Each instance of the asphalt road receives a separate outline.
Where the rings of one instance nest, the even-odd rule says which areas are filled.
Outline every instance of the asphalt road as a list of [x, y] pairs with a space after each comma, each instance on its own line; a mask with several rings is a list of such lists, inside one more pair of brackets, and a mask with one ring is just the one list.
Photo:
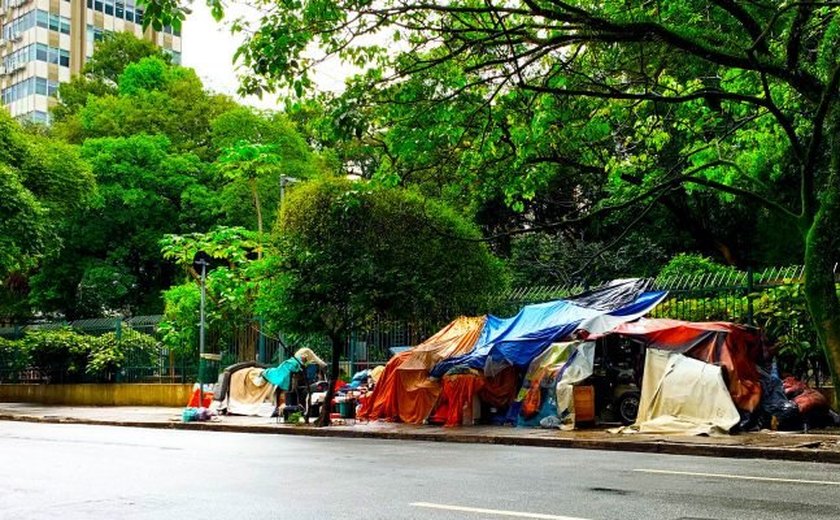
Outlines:
[[840, 519], [840, 466], [800, 463], [576, 450], [352, 439], [325, 439], [270, 435], [154, 430], [114, 427], [0, 422], [0, 519], [337, 519], [472, 519], [538, 518], [552, 520], [585, 519], [738, 519]]

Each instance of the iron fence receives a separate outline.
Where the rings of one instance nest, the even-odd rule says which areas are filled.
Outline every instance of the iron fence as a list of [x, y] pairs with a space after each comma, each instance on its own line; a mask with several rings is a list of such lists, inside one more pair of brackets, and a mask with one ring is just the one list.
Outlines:
[[[649, 288], [668, 291], [668, 297], [652, 312], [652, 316], [693, 321], [726, 321], [762, 325], [760, 317], [770, 291], [777, 288], [801, 286], [804, 270], [802, 266], [765, 269], [759, 272], [728, 270], [722, 272], [653, 279]], [[147, 334], [157, 341], [151, 360], [147, 352], [138, 352], [128, 349], [121, 367], [113, 375], [113, 380], [121, 382], [187, 382], [196, 380], [198, 373], [197, 345], [187, 345], [175, 351], [164, 346], [159, 328], [162, 316], [137, 316], [129, 318], [103, 318], [69, 321], [46, 321], [0, 327], [0, 338], [20, 339], [29, 331], [69, 328], [88, 335], [114, 334], [124, 340], [130, 340], [132, 334]], [[217, 360], [208, 364], [205, 379], [210, 380], [220, 368], [237, 362], [253, 360], [274, 365], [288, 358], [297, 348], [310, 347], [327, 361], [331, 355], [331, 344], [325, 336], [313, 334], [270, 334], [260, 320], [250, 323], [231, 326], [230, 330], [214, 332], [208, 339], [208, 352], [216, 354]], [[385, 363], [392, 355], [391, 348], [417, 345], [445, 325], [437, 320], [399, 321], [374, 317], [357, 325], [346, 338], [342, 355], [344, 368], [348, 376], [355, 371]], [[581, 284], [521, 287], [504, 292], [491, 300], [489, 312], [501, 316], [513, 315], [524, 305], [568, 297], [589, 288]], [[36, 366], [10, 368], [0, 348], [0, 382], [17, 381], [39, 382], [45, 380], [44, 371]], [[825, 369], [816, 356], [810, 364], [818, 379]], [[804, 328], [792, 321], [788, 324], [782, 323], [780, 334], [790, 334], [786, 326]], [[792, 305], [797, 302], [788, 299], [787, 304]]]

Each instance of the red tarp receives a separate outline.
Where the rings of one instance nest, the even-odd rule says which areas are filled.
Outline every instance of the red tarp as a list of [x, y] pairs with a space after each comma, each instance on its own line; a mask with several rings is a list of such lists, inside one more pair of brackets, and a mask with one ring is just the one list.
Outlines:
[[758, 405], [762, 394], [759, 375], [756, 365], [761, 362], [764, 356], [763, 344], [759, 330], [737, 324], [722, 322], [689, 322], [666, 319], [643, 319], [636, 322], [622, 324], [610, 333], [638, 339], [644, 342], [648, 347], [679, 352], [690, 357], [725, 368], [729, 391], [734, 403], [742, 410], [753, 411]]
[[429, 379], [428, 374], [430, 369], [441, 360], [460, 355], [470, 351], [481, 333], [484, 323], [485, 317], [462, 317], [455, 320], [424, 342], [413, 349], [394, 356], [388, 363], [370, 398], [360, 411], [359, 418], [369, 420], [385, 419], [420, 424], [429, 416], [441, 392], [440, 381]]

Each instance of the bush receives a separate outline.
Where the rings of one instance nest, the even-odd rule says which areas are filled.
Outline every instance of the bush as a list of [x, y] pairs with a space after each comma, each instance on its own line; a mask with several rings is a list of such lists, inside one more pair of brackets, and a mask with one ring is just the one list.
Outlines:
[[153, 366], [159, 352], [159, 345], [156, 339], [152, 336], [129, 329], [123, 329], [120, 338], [113, 332], [98, 336], [82, 334], [69, 328], [28, 331], [22, 339], [13, 341], [0, 339], [0, 371], [19, 372], [28, 367], [38, 368], [50, 383], [76, 383], [86, 381], [113, 381], [118, 373], [127, 366]]
[[27, 349], [23, 348], [21, 342], [0, 338], [0, 381], [12, 379], [13, 380], [17, 378], [17, 374], [31, 365], [31, 358]]
[[24, 349], [30, 354], [32, 365], [41, 369], [50, 382], [69, 383], [81, 381], [85, 373], [89, 355], [92, 349], [94, 338], [77, 333], [68, 327], [63, 329], [30, 331], [26, 333], [21, 342]]
[[754, 303], [755, 323], [763, 329], [774, 350], [779, 359], [779, 364], [782, 370], [793, 374], [803, 379], [810, 380], [816, 376], [828, 374], [825, 354], [820, 347], [814, 326], [807, 308], [803, 289], [800, 283], [765, 289], [760, 293]]
[[718, 275], [734, 276], [740, 273], [736, 268], [720, 264], [707, 257], [701, 255], [685, 253], [680, 253], [675, 256], [661, 269], [657, 278], [660, 280], [675, 280], [679, 278], [692, 277], [698, 277], [704, 275]]
[[145, 367], [154, 366], [159, 352], [159, 344], [155, 337], [128, 329], [123, 329], [120, 340], [113, 332], [94, 338], [88, 358], [86, 373], [111, 382], [120, 370], [128, 366], [138, 366]]

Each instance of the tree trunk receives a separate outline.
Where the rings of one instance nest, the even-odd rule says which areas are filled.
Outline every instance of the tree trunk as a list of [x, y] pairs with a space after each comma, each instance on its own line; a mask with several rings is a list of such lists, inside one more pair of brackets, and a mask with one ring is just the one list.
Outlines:
[[820, 343], [825, 353], [831, 373], [836, 399], [836, 403], [840, 403], [840, 301], [838, 297], [834, 269], [837, 261], [835, 257], [840, 239], [840, 142], [835, 142], [833, 146], [832, 170], [821, 194], [819, 205], [811, 225], [807, 231], [805, 245], [805, 294], [810, 314], [813, 320]]
[[262, 258], [263, 223], [261, 208], [261, 205], [258, 192], [256, 179], [251, 179], [250, 183], [254, 200], [255, 208], [256, 212], [258, 233], [259, 242], [257, 250], [258, 258]]
[[344, 345], [344, 341], [340, 334], [331, 334], [330, 337], [332, 345], [332, 355], [330, 367], [330, 372], [328, 380], [328, 387], [326, 396], [322, 406], [317, 426], [330, 426], [330, 420], [331, 404], [335, 394], [335, 385], [339, 377], [339, 361]]

